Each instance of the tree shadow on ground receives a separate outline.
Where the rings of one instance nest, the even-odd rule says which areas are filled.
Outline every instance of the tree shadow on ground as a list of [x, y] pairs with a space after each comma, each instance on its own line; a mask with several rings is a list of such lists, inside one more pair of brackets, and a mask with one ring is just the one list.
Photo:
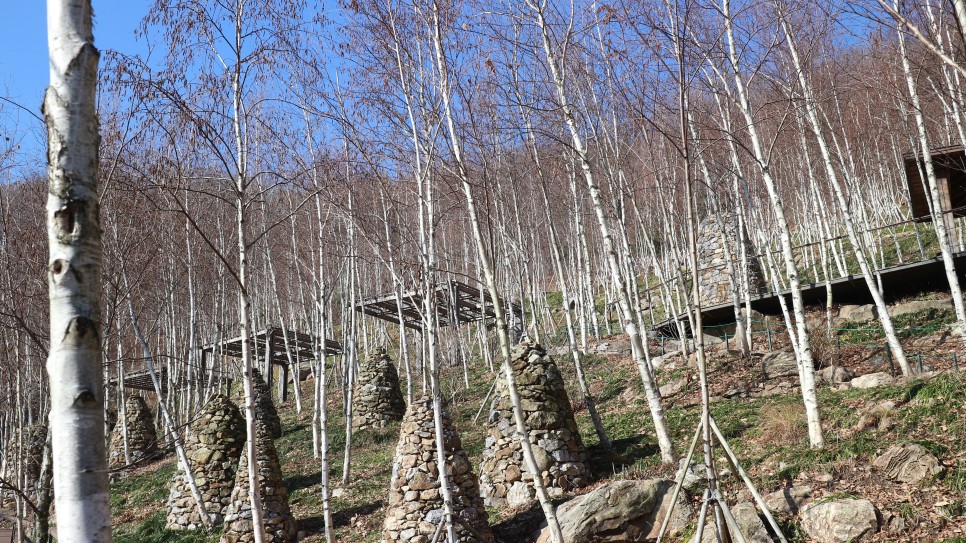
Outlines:
[[321, 484], [321, 471], [306, 474], [294, 475], [285, 478], [285, 485], [287, 490], [290, 494], [296, 491]]
[[590, 467], [596, 478], [607, 478], [627, 467], [631, 466], [643, 459], [654, 456], [659, 455], [659, 449], [656, 443], [651, 443], [646, 433], [635, 436], [612, 441], [613, 449], [609, 450], [601, 447], [591, 447], [587, 449]]
[[[333, 528], [335, 529], [347, 526], [351, 523], [353, 518], [359, 517], [363, 517], [367, 518], [379, 511], [385, 504], [385, 500], [379, 500], [374, 502], [333, 512], [332, 514]], [[324, 516], [320, 514], [299, 519], [299, 529], [307, 534], [319, 534], [324, 533]]]

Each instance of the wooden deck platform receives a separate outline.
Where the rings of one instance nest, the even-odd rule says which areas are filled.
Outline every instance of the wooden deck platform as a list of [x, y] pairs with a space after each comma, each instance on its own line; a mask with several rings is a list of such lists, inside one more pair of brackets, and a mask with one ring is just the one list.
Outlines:
[[[438, 325], [442, 327], [449, 326], [456, 327], [462, 324], [495, 318], [492, 297], [487, 292], [455, 280], [449, 280], [437, 286], [434, 292]], [[392, 293], [369, 297], [357, 303], [355, 310], [379, 319], [403, 325], [414, 330], [422, 330], [424, 297], [421, 291], [411, 290], [399, 295]], [[507, 314], [512, 313], [518, 320], [522, 320], [523, 310], [521, 304], [505, 302], [507, 306]]]
[[[893, 300], [908, 295], [935, 289], [948, 288], [942, 256], [930, 259], [882, 269], [877, 272], [881, 279], [882, 290], [887, 300]], [[831, 285], [834, 303], [864, 304], [871, 303], [872, 299], [862, 275], [850, 275], [832, 280]], [[702, 308], [703, 322], [706, 332], [714, 333], [716, 328], [735, 322], [733, 304], [726, 303]], [[779, 294], [771, 293], [751, 299], [752, 310], [768, 315], [781, 315]], [[802, 296], [806, 305], [822, 304], [826, 299], [826, 282], [802, 285]], [[683, 320], [687, 333], [691, 333], [686, 315], [679, 315], [654, 325], [651, 330], [669, 337], [676, 337], [678, 333], [675, 323], [677, 319]], [[954, 253], [954, 262], [960, 279], [966, 278], [966, 251]], [[790, 308], [791, 304], [790, 290], [783, 290], [780, 295], [784, 297]]]

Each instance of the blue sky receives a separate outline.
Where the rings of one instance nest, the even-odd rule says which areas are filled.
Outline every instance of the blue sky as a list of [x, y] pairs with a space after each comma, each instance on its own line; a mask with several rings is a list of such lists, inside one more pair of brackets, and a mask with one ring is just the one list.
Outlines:
[[[38, 114], [44, 90], [49, 80], [47, 59], [46, 4], [45, 0], [0, 0], [0, 34], [3, 38], [4, 46], [0, 48], [0, 96], [13, 100]], [[95, 17], [95, 44], [100, 50], [112, 49], [131, 54], [146, 50], [146, 44], [135, 39], [134, 31], [152, 4], [150, 0], [92, 0]], [[16, 111], [10, 104], [2, 103], [0, 107], [4, 113], [0, 120], [0, 129], [6, 134], [16, 126], [24, 139], [21, 146], [25, 149], [43, 148], [42, 140], [37, 141], [44, 136], [38, 121], [26, 113]]]

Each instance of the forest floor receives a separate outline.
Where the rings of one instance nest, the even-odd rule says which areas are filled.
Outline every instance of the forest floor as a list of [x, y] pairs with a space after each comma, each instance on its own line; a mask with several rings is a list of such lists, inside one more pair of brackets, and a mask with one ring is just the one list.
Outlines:
[[[934, 541], [966, 543], [966, 383], [944, 354], [963, 351], [960, 339], [922, 327], [926, 332], [902, 340], [912, 352], [941, 353], [923, 369], [941, 370], [927, 377], [869, 389], [822, 386], [819, 393], [826, 448], [812, 451], [808, 445], [804, 408], [792, 377], [786, 385], [771, 387], [767, 397], [756, 397], [763, 389], [760, 355], [741, 359], [734, 351], [721, 350], [709, 358], [713, 416], [752, 479], [764, 494], [791, 485], [812, 487], [812, 500], [851, 497], [870, 499], [881, 512], [882, 528], [873, 541]], [[602, 451], [584, 405], [575, 404], [576, 416], [598, 480], [582, 493], [610, 479], [674, 478], [674, 468], [661, 464], [637, 369], [627, 352], [618, 349], [585, 356], [586, 372], [615, 450]], [[338, 542], [379, 542], [398, 425], [375, 431], [358, 432], [353, 436], [350, 484], [339, 483], [345, 439], [340, 400], [332, 396], [329, 434], [335, 497], [332, 501]], [[112, 484], [112, 499], [116, 542], [214, 542], [219, 536], [165, 531], [167, 488], [176, 465], [170, 457], [140, 469]], [[277, 443], [293, 510], [306, 542], [323, 542], [319, 460], [312, 457], [309, 404], [300, 416], [291, 402], [279, 408], [285, 431]], [[460, 368], [452, 368], [443, 379], [451, 411], [471, 460], [481, 457], [485, 425], [474, 418], [494, 377], [480, 361], [470, 373], [470, 387], [464, 387]], [[680, 383], [679, 390], [666, 398], [666, 418], [678, 450], [686, 449], [700, 416], [695, 370], [678, 357], [678, 364], [666, 360], [657, 374], [661, 383]], [[873, 459], [895, 443], [918, 443], [938, 457], [945, 471], [922, 485], [890, 483], [870, 466]], [[883, 352], [868, 345], [836, 342], [819, 345], [818, 361], [852, 368], [857, 375], [883, 370]], [[542, 520], [538, 507], [525, 510], [490, 510], [490, 519], [503, 543], [525, 543]], [[860, 424], [864, 411], [886, 400], [896, 403], [887, 424]], [[721, 479], [726, 496], [734, 500], [744, 486], [731, 474]], [[789, 541], [808, 541], [793, 518], [782, 521]], [[567, 383], [576, 383], [570, 356], [556, 356]], [[619, 344], [627, 338], [612, 336], [594, 344]], [[772, 349], [783, 348], [780, 333], [772, 337]]]

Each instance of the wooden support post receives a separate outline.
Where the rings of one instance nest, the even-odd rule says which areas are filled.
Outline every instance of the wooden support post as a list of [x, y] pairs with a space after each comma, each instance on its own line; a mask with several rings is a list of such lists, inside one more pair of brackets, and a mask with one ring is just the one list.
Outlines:
[[962, 249], [957, 233], [954, 215], [951, 211], [953, 207], [950, 188], [950, 171], [948, 167], [942, 166], [936, 166], [936, 173], [940, 195], [941, 207], [937, 212], [941, 215], [942, 222], [946, 230], [949, 242], [952, 252], [960, 252]]
[[279, 383], [281, 402], [285, 403], [288, 399], [288, 391], [289, 369], [289, 365], [286, 360], [282, 365], [282, 375], [281, 379]]
[[[272, 330], [267, 332], [262, 345], [262, 356], [263, 366], [265, 369], [265, 380], [269, 391], [271, 391], [274, 383], [274, 368], [272, 362], [272, 349], [274, 338], [274, 330]], [[257, 337], [255, 341], [256, 346], [258, 344]]]
[[208, 373], [207, 366], [207, 350], [201, 348], [200, 364], [198, 371], [198, 381], [196, 384], [196, 393], [197, 397], [196, 404], [200, 407], [204, 399]]

